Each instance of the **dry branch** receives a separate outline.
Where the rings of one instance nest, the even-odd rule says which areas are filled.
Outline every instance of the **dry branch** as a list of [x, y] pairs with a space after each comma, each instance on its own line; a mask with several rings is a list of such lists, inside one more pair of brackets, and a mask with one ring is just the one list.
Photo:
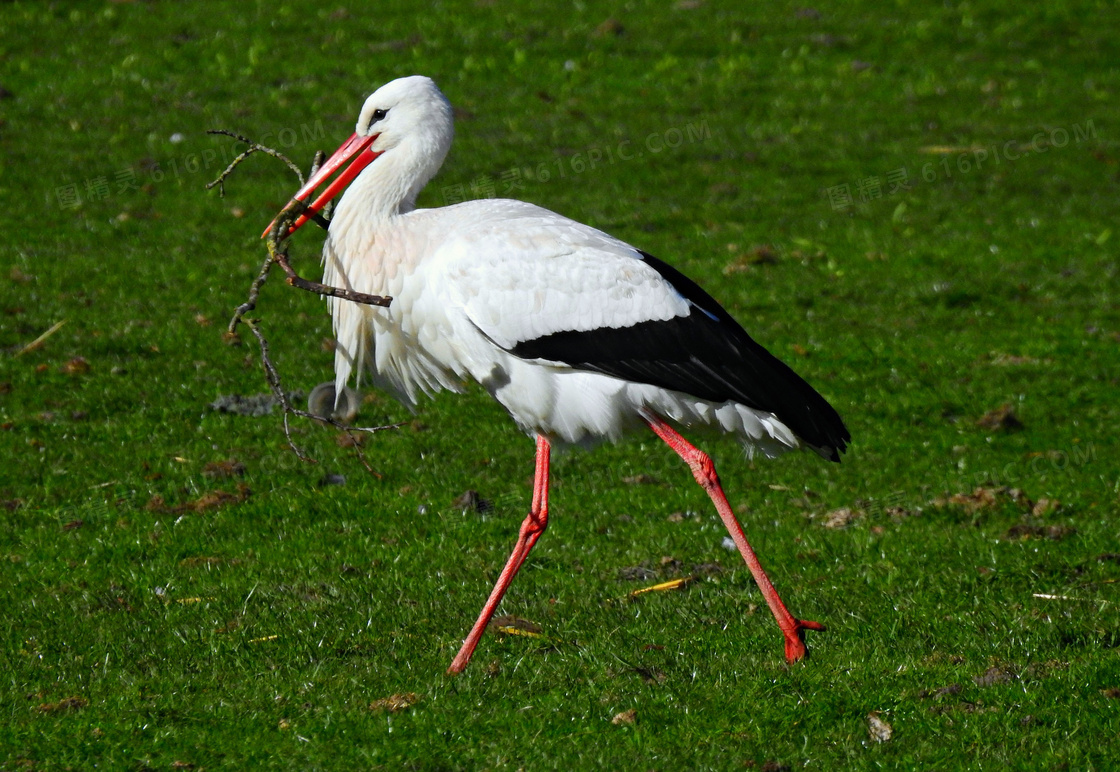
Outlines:
[[[241, 135], [225, 130], [219, 129], [215, 130], [207, 130], [207, 134], [229, 136], [247, 145], [247, 149], [234, 158], [227, 168], [213, 181], [205, 186], [207, 191], [218, 185], [220, 198], [225, 196], [224, 181], [238, 165], [254, 152], [262, 152], [282, 160], [299, 178], [301, 188], [304, 184], [305, 180], [298, 166], [280, 152], [254, 142]], [[316, 166], [312, 173], [317, 170]]]
[[303, 201], [292, 199], [277, 217], [266, 237], [266, 242], [271, 260], [280, 266], [285, 271], [287, 284], [294, 287], [326, 296], [336, 297], [358, 303], [386, 307], [392, 302], [390, 297], [371, 295], [307, 280], [299, 276], [290, 264], [285, 242], [292, 223], [300, 216], [310, 211]]
[[[329, 227], [329, 221], [317, 213], [311, 211], [304, 202], [292, 198], [275, 220], [265, 238], [269, 256], [250, 288], [248, 299], [236, 309], [227, 329], [229, 335], [235, 335], [237, 327], [246, 313], [255, 309], [260, 290], [273, 264], [279, 265], [286, 275], [286, 282], [291, 286], [314, 293], [343, 299], [362, 304], [386, 307], [392, 302], [390, 297], [377, 296], [342, 288], [334, 287], [305, 279], [298, 274], [292, 266], [284, 243], [295, 220], [304, 214], [325, 229]], [[239, 165], [255, 152], [261, 152], [281, 160], [295, 173], [302, 187], [305, 183], [305, 178], [297, 165], [279, 151], [259, 144], [237, 133], [219, 129], [209, 130], [208, 134], [229, 136], [247, 145], [247, 149], [234, 158], [216, 179], [206, 185], [206, 189], [219, 188], [219, 195], [224, 197], [224, 182]], [[322, 153], [317, 151], [310, 175], [315, 174], [322, 162]]]
[[[401, 424], [372, 427], [353, 427], [330, 418], [311, 414], [292, 405], [282, 387], [279, 373], [270, 357], [268, 343], [259, 326], [260, 319], [250, 319], [245, 315], [255, 310], [261, 289], [274, 265], [279, 265], [286, 275], [286, 283], [298, 289], [368, 305], [387, 307], [393, 299], [335, 287], [304, 279], [291, 267], [286, 241], [294, 221], [304, 214], [326, 230], [330, 222], [321, 215], [311, 211], [303, 201], [292, 199], [277, 216], [265, 237], [268, 255], [250, 286], [246, 301], [236, 308], [226, 331], [227, 338], [237, 340], [237, 327], [243, 322], [252, 331], [260, 347], [262, 364], [268, 384], [283, 410], [283, 428], [288, 443], [297, 457], [310, 463], [316, 463], [292, 439], [288, 416], [294, 415], [334, 426], [354, 439], [354, 432], [368, 433], [398, 428]], [[306, 182], [298, 166], [280, 152], [252, 141], [242, 135], [224, 130], [211, 130], [206, 133], [229, 136], [247, 145], [247, 149], [236, 156], [215, 180], [206, 185], [207, 190], [218, 187], [220, 196], [224, 197], [226, 180], [239, 164], [258, 151], [282, 160], [298, 177], [301, 188]], [[358, 442], [352, 442], [353, 446], [367, 471], [381, 477], [367, 462]], [[313, 177], [323, 162], [323, 152], [317, 152], [309, 175]]]

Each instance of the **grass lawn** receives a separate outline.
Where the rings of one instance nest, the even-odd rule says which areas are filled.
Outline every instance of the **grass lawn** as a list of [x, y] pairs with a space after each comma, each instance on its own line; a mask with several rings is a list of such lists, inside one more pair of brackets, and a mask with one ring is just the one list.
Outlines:
[[[479, 2], [378, 3], [375, 10], [289, 3], [5, 3], [0, 22], [0, 197], [7, 215], [0, 241], [0, 717], [0, 769], [1070, 769], [1113, 769], [1120, 754], [1120, 281], [1120, 68], [1120, 17], [1104, 2], [771, 4], [747, 7], [729, 0], [556, 4]], [[733, 438], [701, 437], [761, 558], [794, 614], [829, 625], [808, 638], [813, 657], [790, 668], [758, 591], [688, 469], [652, 435], [555, 457], [551, 525], [500, 610], [539, 627], [539, 636], [487, 634], [465, 675], [443, 675], [506, 558], [530, 498], [533, 445], [479, 388], [427, 402], [415, 416], [382, 394], [366, 394], [361, 424], [404, 423], [364, 442], [371, 474], [335, 430], [295, 420], [292, 436], [318, 463], [303, 463], [288, 449], [277, 414], [256, 418], [213, 411], [216, 398], [266, 391], [254, 339], [229, 346], [221, 334], [265, 255], [258, 235], [297, 185], [280, 162], [255, 156], [230, 178], [225, 199], [203, 189], [240, 147], [205, 130], [237, 129], [306, 163], [348, 136], [364, 97], [384, 81], [416, 72], [434, 77], [456, 107], [458, 138], [446, 165], [421, 198], [422, 207], [487, 196], [524, 198], [605, 230], [675, 265], [709, 289], [763, 344], [804, 374], [843, 414], [855, 441], [839, 466], [807, 454], [749, 462]], [[332, 373], [325, 304], [272, 279], [257, 310], [287, 388], [306, 391]], [[316, 277], [320, 236], [307, 227], [294, 240], [292, 254], [303, 275]], [[630, 596], [634, 590], [683, 575], [696, 579], [683, 590]], [[471, 488], [491, 506], [464, 511], [455, 500]]]

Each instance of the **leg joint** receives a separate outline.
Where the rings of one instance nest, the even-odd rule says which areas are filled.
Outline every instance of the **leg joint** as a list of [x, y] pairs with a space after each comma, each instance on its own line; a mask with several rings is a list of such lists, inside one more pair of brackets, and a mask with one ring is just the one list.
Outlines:
[[548, 522], [548, 512], [546, 508], [542, 508], [539, 512], [535, 511], [529, 513], [523, 522], [520, 529], [520, 535], [522, 539], [529, 537], [537, 538], [546, 530]]
[[702, 451], [696, 449], [695, 454], [690, 456], [687, 460], [690, 468], [697, 482], [703, 487], [708, 490], [719, 486], [719, 479], [714, 464], [709, 456]]

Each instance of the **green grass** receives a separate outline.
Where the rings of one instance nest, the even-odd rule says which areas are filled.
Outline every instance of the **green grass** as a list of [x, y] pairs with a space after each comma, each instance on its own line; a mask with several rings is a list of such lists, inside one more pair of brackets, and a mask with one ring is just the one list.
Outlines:
[[[377, 4], [377, 11], [271, 3], [4, 4], [0, 43], [0, 198], [6, 211], [0, 278], [0, 605], [1, 769], [553, 769], [917, 768], [1108, 769], [1120, 751], [1120, 597], [1118, 207], [1120, 22], [1106, 3], [858, 3], [816, 11], [796, 2], [756, 8], [710, 1], [542, 8], [526, 3]], [[456, 147], [420, 203], [438, 207], [458, 189], [504, 192], [503, 172], [522, 169], [518, 196], [602, 228], [678, 266], [711, 290], [757, 338], [807, 377], [844, 415], [855, 442], [840, 466], [805, 455], [749, 463], [731, 438], [704, 437], [746, 530], [794, 613], [829, 624], [804, 665], [784, 666], [779, 635], [706, 500], [678, 459], [651, 436], [555, 458], [552, 525], [505, 600], [502, 611], [539, 623], [545, 639], [487, 635], [463, 677], [443, 674], [504, 561], [531, 494], [532, 444], [479, 389], [427, 402], [415, 418], [381, 394], [365, 403], [363, 422], [413, 422], [365, 445], [375, 476], [329, 430], [295, 422], [295, 437], [319, 463], [304, 465], [287, 450], [277, 417], [250, 420], [208, 410], [215, 397], [264, 391], [255, 345], [225, 346], [220, 333], [264, 256], [258, 233], [295, 188], [291, 174], [270, 159], [253, 158], [231, 178], [225, 200], [202, 189], [237, 147], [203, 131], [229, 127], [278, 145], [302, 164], [348, 135], [361, 100], [381, 82], [414, 72], [433, 76], [458, 109]], [[306, 389], [330, 376], [329, 322], [321, 301], [270, 282], [259, 310], [287, 386]], [[661, 559], [723, 567], [680, 592], [626, 596], [644, 583], [621, 579], [620, 570], [640, 564], [671, 578]], [[975, 511], [933, 500], [1003, 484], [1062, 505], [1033, 519], [1007, 497]], [[316, 274], [317, 236], [300, 233], [292, 252], [305, 275]], [[985, 430], [976, 420], [1010, 403], [1024, 428]], [[451, 502], [469, 487], [495, 503], [491, 512], [462, 514]], [[824, 514], [845, 506], [864, 511], [847, 529], [824, 528]], [[232, 459], [246, 467], [240, 478], [208, 477], [206, 464]], [[419, 699], [398, 713], [369, 707], [394, 693]], [[887, 743], [869, 739], [870, 712], [894, 727]], [[59, 320], [67, 323], [35, 351], [13, 355]], [[1020, 525], [1063, 527], [1053, 539], [1010, 531]], [[209, 509], [196, 504], [218, 488], [235, 497]], [[324, 474], [345, 474], [346, 486], [319, 486]], [[764, 244], [775, 260], [745, 260]], [[71, 184], [83, 202], [63, 207]], [[907, 190], [887, 183], [904, 168]], [[635, 724], [611, 723], [632, 708]]]

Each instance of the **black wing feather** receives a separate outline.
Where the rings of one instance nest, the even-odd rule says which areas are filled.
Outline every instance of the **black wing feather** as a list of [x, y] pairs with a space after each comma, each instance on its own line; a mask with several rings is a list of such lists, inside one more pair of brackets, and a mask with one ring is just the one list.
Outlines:
[[735, 401], [757, 410], [773, 413], [805, 442], [836, 462], [850, 440], [849, 432], [832, 406], [794, 371], [756, 342], [710, 295], [676, 269], [642, 251], [643, 259], [693, 305], [691, 314], [664, 321], [649, 321], [622, 328], [602, 328], [590, 331], [562, 331], [517, 344], [510, 350], [516, 357], [562, 362], [574, 368], [594, 371], [687, 394], [716, 403]]

